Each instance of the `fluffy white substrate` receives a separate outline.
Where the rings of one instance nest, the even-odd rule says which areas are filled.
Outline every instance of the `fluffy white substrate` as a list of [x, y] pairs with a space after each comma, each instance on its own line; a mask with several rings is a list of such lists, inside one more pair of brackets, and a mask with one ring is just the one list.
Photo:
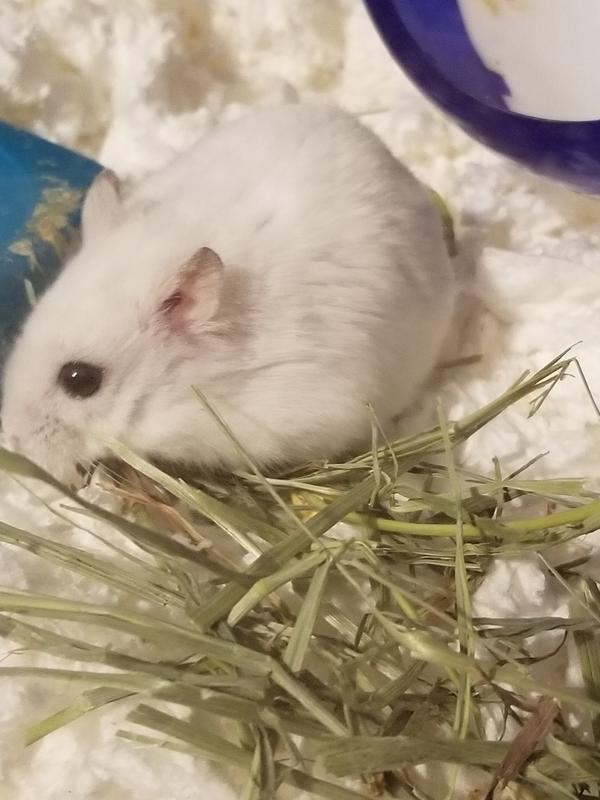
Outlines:
[[[242, 111], [245, 104], [324, 94], [361, 115], [420, 176], [450, 201], [465, 235], [481, 246], [479, 290], [486, 308], [465, 347], [466, 354], [482, 352], [482, 362], [448, 375], [443, 397], [450, 416], [458, 416], [492, 398], [526, 370], [540, 364], [581, 339], [578, 352], [593, 391], [600, 397], [600, 367], [595, 356], [600, 332], [600, 260], [596, 203], [536, 180], [472, 142], [436, 113], [408, 84], [381, 45], [358, 0], [65, 0], [4, 0], [0, 5], [0, 115], [50, 138], [92, 154], [127, 177], [137, 177], [186, 147], [216, 120]], [[224, 800], [235, 795], [210, 769], [187, 758], [130, 746], [113, 737], [125, 710], [108, 711], [91, 716], [23, 752], [20, 736], [24, 725], [62, 706], [77, 690], [2, 678], [0, 712], [0, 780], [2, 800], [85, 800], [192, 800]], [[551, 455], [534, 469], [537, 474], [600, 476], [600, 428], [577, 378], [562, 384], [535, 419], [526, 420], [526, 405], [512, 410], [475, 438], [464, 454], [471, 467], [488, 471], [493, 455], [508, 469], [547, 449]], [[566, 600], [535, 557], [496, 564], [478, 595], [478, 612], [487, 615], [564, 614]], [[110, 603], [122, 602], [118, 595], [5, 547], [0, 550], [0, 584]], [[26, 493], [6, 480], [1, 483], [0, 519], [91, 547], [93, 541], [54, 519]], [[554, 679], [577, 682], [577, 667], [554, 659]]]

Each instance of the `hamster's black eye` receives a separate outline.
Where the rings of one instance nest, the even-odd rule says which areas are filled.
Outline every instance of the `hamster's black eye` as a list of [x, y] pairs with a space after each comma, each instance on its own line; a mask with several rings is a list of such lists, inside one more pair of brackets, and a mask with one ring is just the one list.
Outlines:
[[59, 384], [66, 393], [72, 397], [84, 399], [90, 397], [96, 393], [101, 387], [104, 375], [104, 370], [98, 366], [84, 362], [74, 362], [65, 363], [60, 370], [57, 379]]

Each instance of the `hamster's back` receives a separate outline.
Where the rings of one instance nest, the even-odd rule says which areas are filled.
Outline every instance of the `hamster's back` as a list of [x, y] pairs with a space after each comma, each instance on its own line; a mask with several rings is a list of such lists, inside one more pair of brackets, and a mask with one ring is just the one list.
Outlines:
[[[422, 254], [430, 241], [433, 255], [438, 253], [439, 239], [431, 234], [431, 226], [439, 227], [435, 210], [422, 186], [373, 134], [349, 114], [330, 106], [291, 104], [260, 109], [216, 128], [173, 164], [145, 181], [133, 195], [132, 201], [161, 198], [162, 204], [173, 210], [173, 224], [192, 228], [197, 235], [204, 235], [226, 260], [248, 264], [256, 252], [262, 270], [269, 268], [269, 254], [278, 259], [277, 270], [287, 261], [329, 258], [349, 263], [369, 257], [364, 248], [389, 252], [390, 247], [403, 250], [397, 254], [398, 264], [407, 267], [417, 282], [423, 271]], [[414, 249], [419, 251], [419, 267], [413, 268]]]
[[232, 275], [241, 271], [251, 276], [252, 314], [255, 321], [252, 346], [245, 354], [245, 368], [256, 372], [248, 402], [282, 390], [288, 369], [290, 386], [298, 385], [298, 369], [305, 370], [304, 390], [313, 394], [313, 405], [324, 408], [333, 395], [355, 404], [357, 414], [364, 414], [364, 402], [371, 401], [384, 419], [409, 404], [431, 370], [448, 329], [454, 305], [454, 273], [445, 249], [441, 221], [425, 189], [375, 136], [350, 115], [326, 106], [288, 105], [252, 112], [245, 117], [217, 128], [170, 167], [146, 181], [132, 198], [135, 202], [158, 197], [170, 211], [174, 226], [196, 246], [206, 245], [217, 251]]

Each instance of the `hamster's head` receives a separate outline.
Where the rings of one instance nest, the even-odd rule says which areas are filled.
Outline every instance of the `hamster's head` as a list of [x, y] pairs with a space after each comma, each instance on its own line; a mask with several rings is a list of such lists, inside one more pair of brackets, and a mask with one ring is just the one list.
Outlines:
[[105, 171], [93, 182], [82, 208], [82, 246], [29, 315], [7, 361], [3, 380], [2, 427], [9, 446], [34, 460], [64, 482], [78, 487], [92, 466], [107, 455], [107, 441], [115, 438], [149, 454], [177, 460], [185, 437], [186, 415], [199, 407], [192, 386], [207, 379], [219, 361], [223, 338], [218, 319], [223, 275], [221, 259], [207, 247], [188, 254], [186, 241], [173, 242], [164, 229], [159, 231], [145, 213], [123, 214], [117, 180]]

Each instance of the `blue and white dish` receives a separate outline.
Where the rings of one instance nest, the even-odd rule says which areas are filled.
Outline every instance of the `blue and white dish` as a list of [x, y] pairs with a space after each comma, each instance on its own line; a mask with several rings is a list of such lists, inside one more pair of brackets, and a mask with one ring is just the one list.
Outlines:
[[396, 61], [425, 95], [457, 121], [466, 132], [489, 147], [516, 160], [534, 172], [568, 184], [579, 191], [600, 195], [600, 59], [598, 48], [600, 37], [600, 3], [596, 0], [424, 0], [365, 0], [376, 26]]

